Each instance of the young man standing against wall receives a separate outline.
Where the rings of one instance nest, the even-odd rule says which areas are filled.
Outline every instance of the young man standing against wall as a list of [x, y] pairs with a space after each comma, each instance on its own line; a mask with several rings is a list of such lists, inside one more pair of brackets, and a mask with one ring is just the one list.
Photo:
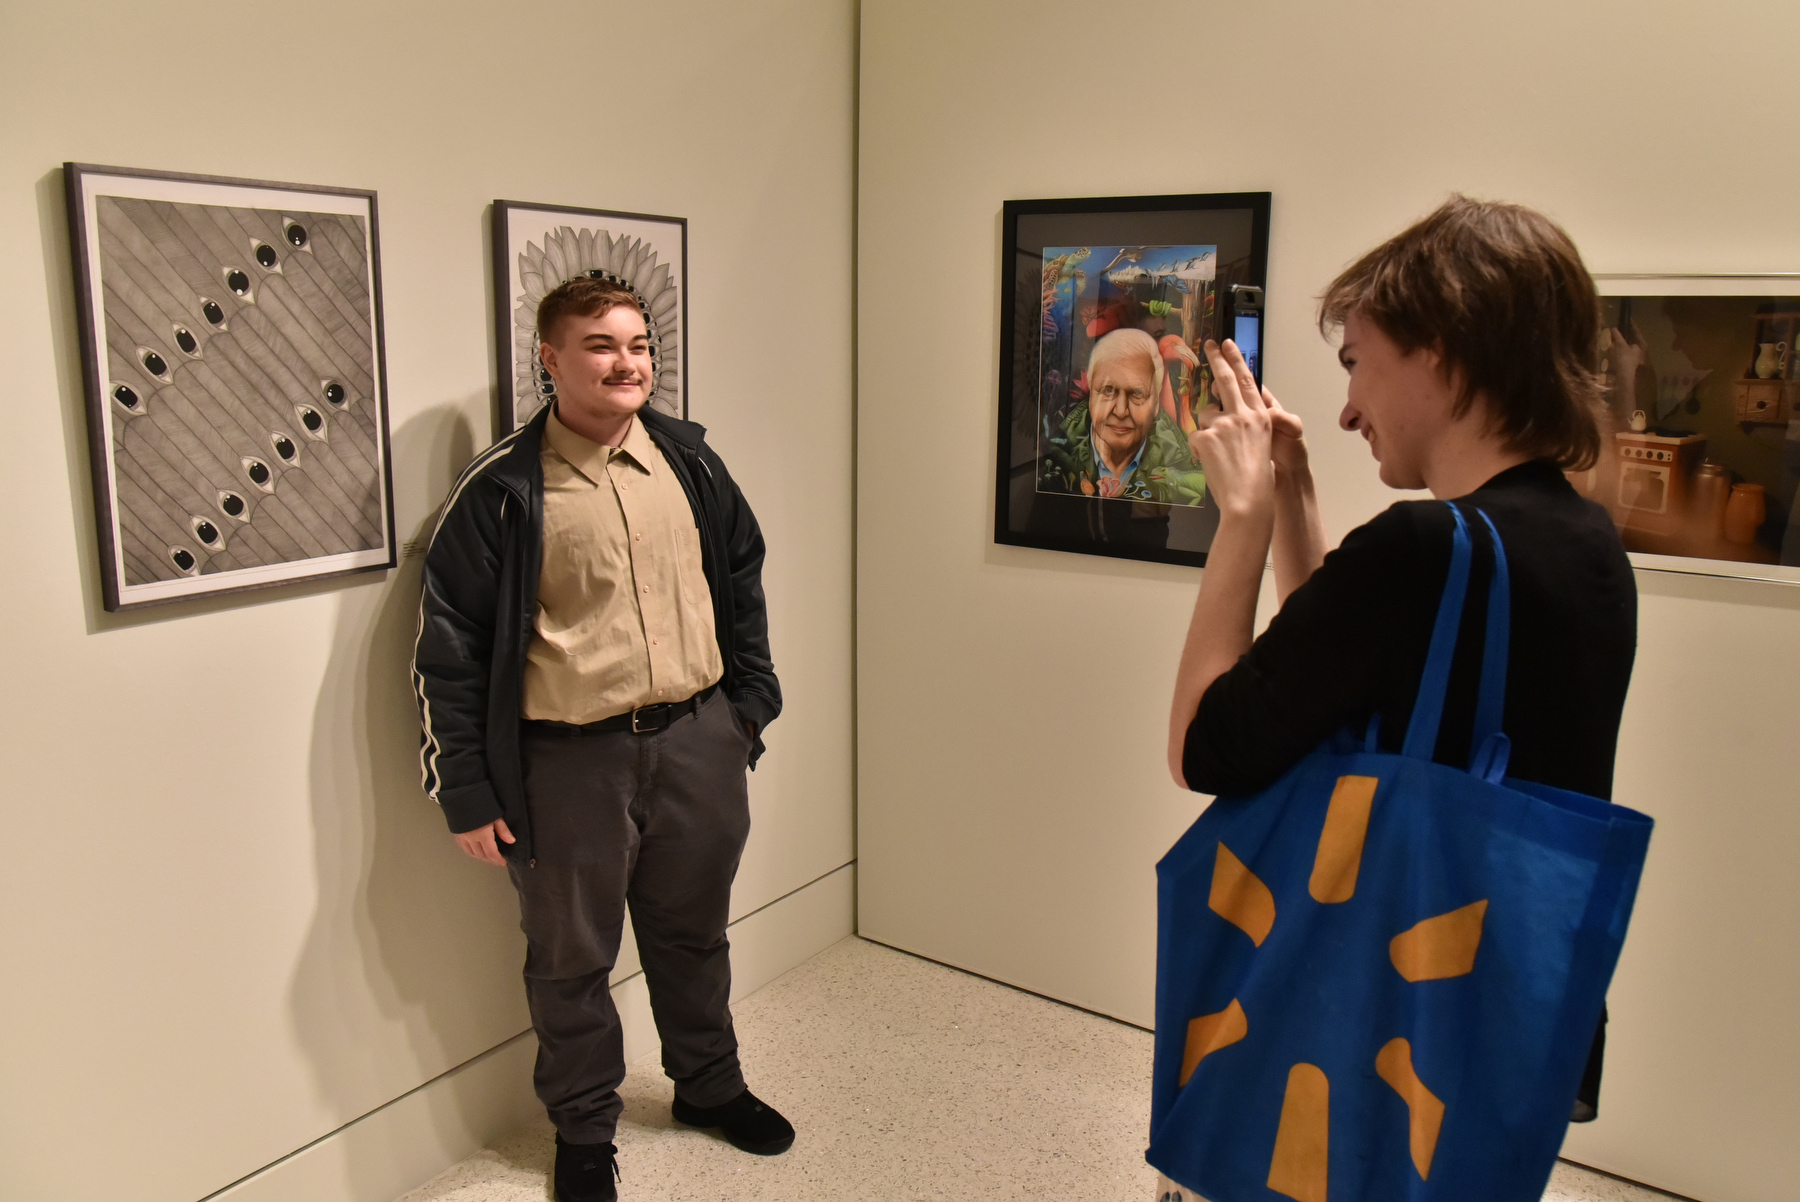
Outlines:
[[450, 491], [427, 554], [413, 680], [422, 715], [424, 783], [467, 855], [508, 869], [519, 896], [528, 952], [523, 976], [539, 1048], [534, 1085], [557, 1130], [555, 1188], [559, 1202], [599, 1202], [616, 1198], [614, 1137], [625, 1070], [622, 1035], [608, 985], [629, 906], [679, 1123], [718, 1129], [737, 1147], [767, 1156], [789, 1148], [794, 1128], [745, 1088], [731, 1019], [727, 924], [730, 889], [749, 828], [745, 773], [763, 749], [759, 734], [780, 711], [760, 576], [765, 547], [753, 513], [699, 427], [645, 407], [656, 375], [637, 297], [617, 284], [581, 277], [553, 289], [537, 311], [543, 364], [556, 381], [556, 403], [475, 459]]

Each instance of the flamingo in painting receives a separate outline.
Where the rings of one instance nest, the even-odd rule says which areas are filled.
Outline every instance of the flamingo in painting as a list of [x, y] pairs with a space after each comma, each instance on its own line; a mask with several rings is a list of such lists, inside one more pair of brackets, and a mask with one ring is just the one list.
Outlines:
[[[1160, 404], [1166, 413], [1176, 421], [1184, 433], [1192, 433], [1198, 428], [1191, 414], [1191, 386], [1200, 361], [1196, 353], [1176, 334], [1162, 336], [1158, 344], [1164, 367]], [[1184, 364], [1187, 368], [1182, 389], [1181, 402], [1177, 404], [1172, 382], [1178, 366]]]

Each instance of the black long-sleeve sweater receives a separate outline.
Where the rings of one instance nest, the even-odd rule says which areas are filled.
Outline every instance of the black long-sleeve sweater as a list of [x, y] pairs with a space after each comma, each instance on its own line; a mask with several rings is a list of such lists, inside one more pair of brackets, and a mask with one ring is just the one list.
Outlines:
[[[1398, 752], [1408, 723], [1450, 557], [1454, 519], [1442, 502], [1400, 502], [1347, 536], [1308, 581], [1296, 589], [1247, 655], [1209, 687], [1187, 734], [1182, 766], [1190, 788], [1209, 793], [1240, 796], [1262, 790], [1341, 728], [1362, 729], [1371, 715], [1380, 714], [1383, 749]], [[1636, 583], [1613, 523], [1603, 508], [1580, 497], [1553, 463], [1531, 460], [1498, 475], [1462, 501], [1487, 513], [1502, 536], [1511, 576], [1512, 626], [1504, 728], [1512, 743], [1511, 776], [1610, 799], [1617, 738], [1636, 647]], [[1477, 533], [1470, 591], [1435, 758], [1446, 764], [1467, 765], [1491, 560], [1485, 539]]]

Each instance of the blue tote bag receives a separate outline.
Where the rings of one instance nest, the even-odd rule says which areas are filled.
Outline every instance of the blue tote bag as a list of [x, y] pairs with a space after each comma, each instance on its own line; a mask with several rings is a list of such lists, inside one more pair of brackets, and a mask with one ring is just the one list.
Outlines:
[[1399, 755], [1347, 735], [1325, 744], [1259, 796], [1217, 799], [1160, 861], [1155, 1055], [1149, 1163], [1208, 1202], [1537, 1202], [1552, 1171], [1629, 919], [1653, 821], [1606, 801], [1505, 777], [1509, 745], [1501, 731], [1511, 602], [1504, 550], [1490, 520], [1478, 511], [1495, 556], [1470, 768], [1432, 763], [1472, 561], [1470, 526], [1457, 506], [1451, 562], [1413, 714]]

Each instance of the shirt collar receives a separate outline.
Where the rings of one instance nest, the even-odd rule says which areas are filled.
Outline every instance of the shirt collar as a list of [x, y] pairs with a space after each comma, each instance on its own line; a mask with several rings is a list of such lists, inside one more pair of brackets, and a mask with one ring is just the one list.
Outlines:
[[[1090, 431], [1090, 442], [1099, 478], [1113, 477], [1114, 473], [1109, 469], [1103, 456], [1097, 438]], [[1117, 476], [1122, 480], [1130, 479], [1142, 462], [1150, 437], [1146, 436], [1123, 472]]]
[[598, 484], [606, 480], [606, 468], [613, 459], [618, 458], [647, 474], [651, 473], [654, 460], [654, 447], [641, 421], [634, 418], [620, 446], [615, 448], [596, 443], [568, 428], [560, 419], [553, 406], [544, 429], [544, 438], [552, 450], [591, 482]]
[[615, 449], [615, 455], [623, 456], [629, 459], [633, 465], [646, 474], [651, 474], [656, 456], [655, 448], [642, 421], [634, 416], [630, 427], [619, 448]]

